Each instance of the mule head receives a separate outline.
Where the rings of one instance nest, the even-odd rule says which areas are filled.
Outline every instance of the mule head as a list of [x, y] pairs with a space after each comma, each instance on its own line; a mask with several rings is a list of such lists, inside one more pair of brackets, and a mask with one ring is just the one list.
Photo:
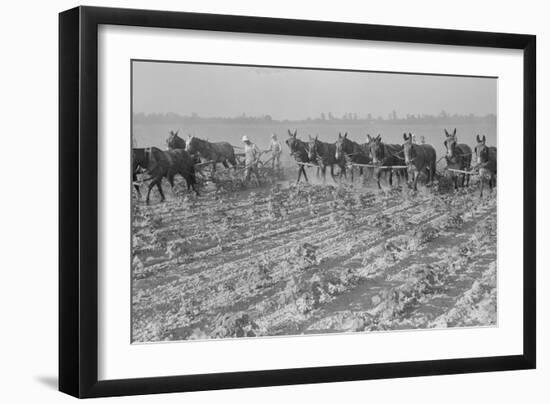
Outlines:
[[347, 131], [343, 136], [340, 131], [338, 137], [338, 138], [335, 144], [336, 148], [335, 157], [338, 161], [342, 153], [346, 153], [345, 148], [345, 142], [347, 139]]
[[487, 162], [489, 159], [489, 149], [486, 144], [486, 138], [484, 134], [482, 138], [481, 139], [479, 135], [480, 134], [476, 135], [476, 139], [477, 143], [475, 147], [475, 152], [477, 164], [481, 164]]
[[296, 129], [293, 133], [289, 130], [287, 130], [289, 135], [285, 142], [287, 144], [291, 151], [296, 151], [298, 148], [297, 131]]
[[198, 152], [197, 145], [197, 138], [194, 136], [190, 134], [188, 134], [186, 142], [186, 151], [191, 154], [194, 154]]
[[311, 160], [315, 159], [317, 155], [318, 141], [318, 135], [315, 137], [310, 136], [312, 135], [308, 135], [308, 139], [309, 139], [306, 145], [309, 160], [310, 159]]
[[445, 128], [444, 130], [446, 138], [444, 142], [444, 144], [446, 148], [446, 153], [447, 157], [451, 158], [453, 157], [455, 153], [455, 149], [457, 142], [456, 127], [451, 134]]
[[185, 140], [181, 139], [178, 135], [179, 131], [174, 131], [170, 130], [169, 132], [169, 136], [166, 142], [169, 149], [181, 149], [181, 148], [185, 149], [186, 145]]
[[403, 150], [405, 162], [407, 165], [411, 164], [415, 156], [415, 153], [413, 139], [413, 135], [410, 133], [404, 133], [403, 136], [404, 139]]
[[370, 156], [373, 163], [377, 164], [382, 162], [384, 158], [384, 148], [383, 144], [381, 140], [381, 135], [379, 134], [375, 137], [371, 137], [368, 135], [369, 142]]

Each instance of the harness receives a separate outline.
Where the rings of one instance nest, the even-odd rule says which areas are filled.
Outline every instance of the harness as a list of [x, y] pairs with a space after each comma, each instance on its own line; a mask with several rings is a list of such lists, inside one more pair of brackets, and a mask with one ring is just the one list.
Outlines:
[[389, 148], [388, 144], [384, 143], [383, 144], [383, 148], [382, 146], [383, 154], [382, 162], [385, 164], [387, 158], [389, 157], [393, 157], [400, 158], [399, 156], [403, 154], [405, 152], [402, 150], [397, 153], [394, 153], [387, 149]]
[[369, 159], [368, 154], [367, 155], [363, 149], [362, 151], [361, 145], [348, 139], [349, 144], [353, 147], [359, 148], [361, 150], [354, 152], [350, 153], [346, 153], [342, 151], [342, 155], [343, 155], [346, 162], [353, 162], [353, 157], [359, 155], [363, 155], [368, 159]]

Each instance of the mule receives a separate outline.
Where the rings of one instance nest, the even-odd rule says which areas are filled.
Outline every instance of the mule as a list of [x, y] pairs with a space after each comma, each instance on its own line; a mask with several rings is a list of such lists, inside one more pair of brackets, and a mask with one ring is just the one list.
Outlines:
[[426, 172], [428, 179], [426, 185], [432, 184], [435, 177], [436, 169], [436, 152], [432, 145], [426, 144], [417, 144], [413, 142], [413, 137], [411, 133], [408, 134], [404, 133], [403, 137], [405, 141], [403, 145], [403, 151], [405, 159], [405, 163], [409, 168], [409, 172], [413, 173], [414, 178], [413, 185], [413, 189], [417, 191], [417, 184], [420, 173], [424, 171]]
[[229, 168], [229, 162], [236, 170], [237, 164], [233, 147], [229, 142], [210, 142], [193, 136], [189, 136], [186, 143], [186, 150], [189, 154], [197, 156], [207, 161], [212, 161], [212, 169], [214, 173], [216, 170], [216, 164], [221, 163], [225, 168]]
[[[354, 182], [354, 170], [352, 164], [370, 164], [369, 152], [366, 145], [362, 145], [349, 139], [347, 132], [343, 135], [339, 132], [338, 138], [335, 144], [336, 148], [335, 159], [339, 162], [342, 158], [347, 166], [351, 165], [350, 171], [351, 173], [351, 182]], [[363, 176], [363, 167], [360, 167], [360, 176]]]
[[150, 176], [151, 181], [148, 186], [148, 190], [145, 202], [149, 203], [150, 199], [150, 194], [153, 187], [157, 186], [162, 202], [165, 198], [161, 183], [163, 177], [167, 178], [172, 188], [174, 187], [174, 178], [176, 174], [180, 174], [186, 181], [188, 190], [191, 189], [199, 196], [195, 174], [194, 163], [192, 156], [184, 150], [180, 149], [163, 151], [155, 147], [149, 148], [133, 148], [132, 154], [134, 173], [140, 168], [144, 169]]
[[477, 143], [475, 147], [476, 165], [473, 167], [479, 169], [480, 183], [480, 197], [483, 197], [484, 179], [489, 178], [489, 187], [491, 192], [496, 183], [497, 165], [497, 147], [490, 147], [486, 145], [486, 139], [485, 134], [481, 139], [478, 134], [476, 138]]
[[334, 172], [334, 165], [340, 166], [340, 177], [345, 174], [345, 162], [343, 158], [344, 157], [336, 158], [336, 144], [323, 142], [318, 139], [318, 134], [315, 138], [310, 135], [307, 145], [308, 157], [310, 161], [314, 161], [319, 165], [324, 184], [326, 181], [326, 168], [330, 166], [330, 173], [332, 178], [336, 183], [336, 178]]
[[[290, 150], [291, 155], [297, 163], [302, 163], [315, 164], [315, 162], [310, 161], [308, 154], [307, 147], [307, 143], [297, 138], [297, 129], [293, 132], [288, 130], [289, 137], [285, 141]], [[299, 164], [298, 177], [296, 183], [299, 183], [301, 176], [303, 175], [306, 181], [309, 182], [306, 173], [304, 164]], [[317, 175], [320, 173], [318, 168]]]
[[[382, 142], [380, 133], [374, 138], [367, 134], [367, 138], [370, 150], [370, 156], [373, 164], [381, 166], [403, 166], [405, 163], [403, 157], [402, 147], [397, 144], [387, 144]], [[402, 169], [380, 168], [376, 168], [375, 171], [378, 189], [382, 189], [380, 182], [380, 177], [383, 172], [389, 173], [389, 182], [390, 188], [393, 184], [393, 176], [394, 170], [400, 184], [402, 176], [407, 181], [407, 171]]]
[[[458, 144], [457, 142], [456, 127], [451, 134], [445, 128], [444, 130], [446, 138], [444, 142], [446, 149], [446, 153], [445, 157], [448, 168], [465, 171], [470, 169], [472, 157], [472, 152], [470, 147], [466, 144]], [[470, 175], [465, 173], [457, 174], [453, 174], [454, 186], [455, 190], [458, 190], [458, 177], [461, 176], [461, 187], [464, 187], [466, 181], [466, 187], [469, 186]]]

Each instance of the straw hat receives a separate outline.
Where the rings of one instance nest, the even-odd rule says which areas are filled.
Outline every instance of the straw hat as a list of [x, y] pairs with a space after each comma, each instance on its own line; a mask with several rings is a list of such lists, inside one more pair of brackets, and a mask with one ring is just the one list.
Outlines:
[[242, 137], [242, 141], [245, 142], [249, 141], [248, 137], [245, 135]]

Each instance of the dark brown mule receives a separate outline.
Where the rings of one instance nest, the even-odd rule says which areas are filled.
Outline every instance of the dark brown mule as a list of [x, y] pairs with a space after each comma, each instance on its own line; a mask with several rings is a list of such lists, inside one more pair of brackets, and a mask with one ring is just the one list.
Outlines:
[[152, 187], [157, 186], [162, 202], [165, 198], [161, 184], [163, 177], [167, 178], [171, 186], [174, 187], [174, 178], [176, 174], [180, 174], [186, 180], [188, 189], [192, 189], [199, 195], [196, 182], [193, 158], [183, 149], [163, 151], [155, 147], [149, 148], [133, 148], [133, 170], [136, 174], [139, 167], [143, 169], [150, 175], [151, 182], [149, 183], [146, 201], [148, 204]]
[[[289, 137], [285, 141], [290, 150], [291, 155], [297, 163], [301, 163], [316, 164], [315, 162], [310, 161], [308, 154], [306, 142], [303, 141], [297, 138], [297, 129], [293, 132], [288, 130]], [[296, 183], [300, 180], [302, 173], [307, 183], [308, 179], [306, 173], [304, 164], [299, 164], [298, 177]]]
[[170, 131], [169, 137], [168, 137], [167, 141], [167, 145], [169, 149], [186, 149], [186, 144], [185, 140], [179, 137], [178, 132], [179, 131]]
[[213, 171], [216, 171], [216, 164], [222, 163], [225, 168], [229, 168], [229, 163], [236, 169], [237, 164], [233, 147], [229, 142], [217, 142], [213, 143], [193, 136], [189, 136], [186, 143], [186, 151], [192, 155], [195, 155], [207, 161], [211, 161]]
[[330, 173], [332, 178], [336, 183], [336, 178], [334, 172], [334, 165], [340, 166], [340, 176], [346, 175], [345, 168], [345, 162], [342, 155], [338, 160], [336, 157], [336, 144], [327, 143], [319, 140], [318, 135], [315, 137], [309, 136], [309, 141], [307, 145], [308, 156], [310, 161], [315, 161], [320, 167], [323, 180], [323, 183], [326, 182], [326, 168], [330, 166]]
[[[335, 158], [338, 162], [343, 158], [345, 165], [351, 165], [350, 171], [351, 173], [351, 181], [354, 182], [354, 170], [352, 164], [370, 164], [369, 151], [366, 145], [361, 145], [349, 139], [348, 139], [347, 132], [343, 135], [339, 132], [338, 138], [335, 144], [336, 148]], [[360, 175], [363, 175], [363, 167], [360, 167]]]
[[481, 138], [477, 134], [476, 139], [477, 143], [475, 147], [476, 162], [474, 169], [479, 169], [480, 183], [480, 197], [483, 197], [484, 179], [488, 178], [489, 185], [491, 192], [493, 187], [496, 185], [497, 163], [497, 147], [490, 147], [486, 145], [486, 139], [485, 135]]
[[[466, 144], [458, 144], [457, 142], [456, 127], [451, 134], [445, 128], [444, 130], [446, 137], [444, 144], [446, 148], [446, 155], [445, 157], [448, 168], [465, 171], [469, 170], [471, 166], [472, 156], [471, 148]], [[464, 187], [466, 181], [466, 186], [469, 186], [470, 175], [465, 173], [457, 174], [453, 173], [454, 184], [455, 190], [458, 190], [458, 178], [460, 175], [462, 179], [461, 186]]]
[[417, 183], [419, 175], [421, 172], [425, 171], [428, 177], [427, 184], [431, 184], [434, 179], [436, 171], [436, 152], [432, 145], [424, 144], [420, 144], [413, 143], [413, 137], [411, 133], [408, 134], [404, 133], [403, 137], [405, 141], [403, 145], [403, 151], [405, 159], [405, 164], [409, 166], [409, 172], [417, 171], [414, 176], [413, 189], [417, 191]]
[[[373, 164], [381, 166], [401, 166], [405, 165], [402, 148], [399, 144], [386, 144], [381, 141], [381, 136], [380, 134], [374, 138], [367, 134], [368, 143], [370, 147], [370, 155]], [[378, 188], [381, 189], [380, 181], [380, 177], [383, 172], [389, 172], [389, 185], [392, 186], [394, 169], [380, 168], [376, 168], [375, 171]], [[407, 180], [407, 172], [403, 169], [396, 169], [395, 172], [400, 183], [401, 179], [403, 175], [403, 179]]]

